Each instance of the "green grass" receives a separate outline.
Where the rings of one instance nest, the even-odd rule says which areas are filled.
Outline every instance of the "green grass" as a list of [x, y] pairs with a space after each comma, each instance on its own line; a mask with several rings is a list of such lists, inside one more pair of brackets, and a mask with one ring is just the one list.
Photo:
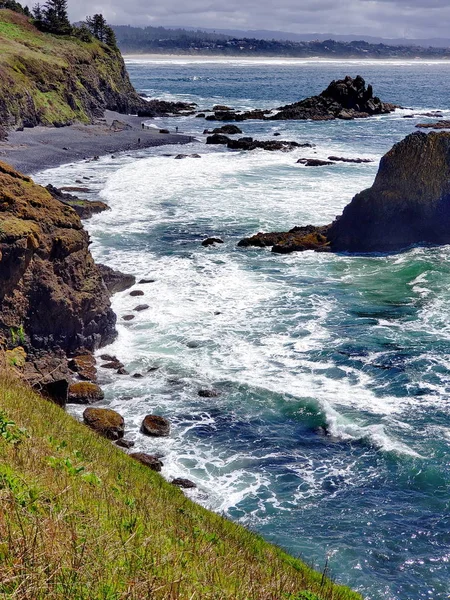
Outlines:
[[69, 599], [74, 600], [170, 599], [203, 600], [362, 600], [359, 595], [346, 588], [338, 586], [301, 562], [264, 541], [260, 537], [188, 500], [180, 490], [169, 484], [159, 475], [133, 460], [107, 440], [99, 437], [56, 406], [44, 400], [16, 381], [4, 376], [0, 380], [0, 504], [3, 509], [0, 513], [0, 598], [39, 600]]

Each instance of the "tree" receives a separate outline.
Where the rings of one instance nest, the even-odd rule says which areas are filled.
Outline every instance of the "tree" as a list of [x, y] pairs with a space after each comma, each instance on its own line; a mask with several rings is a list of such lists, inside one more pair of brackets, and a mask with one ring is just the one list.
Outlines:
[[107, 23], [105, 19], [102, 14], [96, 14], [92, 17], [86, 17], [86, 25], [89, 30], [92, 34], [96, 38], [103, 43], [114, 49], [117, 49], [117, 42], [115, 34], [113, 30]]
[[58, 35], [70, 35], [72, 32], [72, 27], [68, 18], [67, 5], [67, 0], [48, 0], [42, 9], [39, 4], [34, 7], [33, 12], [36, 24], [42, 30]]

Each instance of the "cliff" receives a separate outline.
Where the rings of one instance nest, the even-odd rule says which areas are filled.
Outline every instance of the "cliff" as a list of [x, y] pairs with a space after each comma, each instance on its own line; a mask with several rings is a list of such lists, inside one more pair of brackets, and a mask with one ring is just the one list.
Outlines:
[[450, 132], [426, 133], [415, 133], [410, 135], [396, 145], [381, 159], [379, 170], [372, 187], [356, 195], [340, 217], [335, 220], [327, 235], [333, 251], [366, 252], [393, 251], [419, 244], [450, 244]]
[[4, 163], [0, 163], [0, 346], [12, 348], [22, 344], [31, 350], [42, 350], [72, 352], [82, 347], [92, 349], [112, 340], [115, 334], [115, 316], [110, 307], [109, 295], [100, 272], [89, 251], [89, 239], [76, 212], [70, 207], [53, 198], [47, 190], [33, 183], [31, 179], [18, 173]]
[[43, 125], [64, 125], [76, 121], [88, 123], [103, 115], [105, 109], [126, 113], [135, 113], [146, 108], [146, 103], [137, 94], [130, 81], [120, 52], [94, 39], [86, 43], [75, 37], [59, 36], [39, 32], [24, 15], [0, 8], [0, 139], [2, 135], [2, 128]]

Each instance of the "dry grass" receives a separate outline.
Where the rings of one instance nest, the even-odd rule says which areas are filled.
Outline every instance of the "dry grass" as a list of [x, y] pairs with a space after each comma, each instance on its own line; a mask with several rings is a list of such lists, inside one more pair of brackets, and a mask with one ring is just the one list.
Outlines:
[[361, 600], [359, 595], [330, 581], [249, 531], [189, 501], [180, 490], [169, 484], [158, 474], [137, 463], [108, 441], [99, 437], [56, 406], [45, 401], [15, 380], [3, 375], [0, 381], [0, 598], [35, 600], [203, 599], [266, 600]]

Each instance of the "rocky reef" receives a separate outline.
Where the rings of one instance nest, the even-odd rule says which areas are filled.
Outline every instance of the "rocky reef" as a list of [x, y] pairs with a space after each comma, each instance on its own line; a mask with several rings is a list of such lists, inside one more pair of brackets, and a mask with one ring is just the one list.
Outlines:
[[[32, 354], [49, 352], [62, 355], [84, 349], [91, 350], [114, 339], [116, 317], [111, 309], [109, 294], [99, 269], [94, 262], [89, 250], [89, 237], [75, 211], [52, 196], [46, 189], [34, 184], [30, 178], [22, 175], [4, 163], [0, 163], [0, 347], [12, 352], [22, 346]], [[12, 357], [12, 362], [15, 366], [20, 358]]]
[[378, 173], [372, 187], [356, 195], [340, 216], [331, 225], [296, 227], [288, 232], [262, 233], [246, 238], [238, 244], [242, 247], [254, 246], [258, 247], [271, 246], [273, 251], [282, 253], [311, 249], [322, 251], [366, 253], [398, 251], [414, 245], [430, 244], [431, 245], [450, 244], [450, 132], [434, 132], [427, 134], [417, 131], [395, 145], [381, 160]]
[[374, 115], [385, 114], [392, 112], [398, 107], [393, 104], [383, 102], [373, 94], [373, 89], [371, 85], [366, 86], [365, 80], [359, 75], [354, 78], [347, 76], [341, 80], [332, 81], [328, 87], [319, 95], [310, 97], [295, 103], [276, 108], [272, 110], [254, 110], [246, 112], [237, 112], [230, 109], [214, 111], [213, 115], [208, 115], [205, 119], [213, 121], [242, 121], [251, 119], [272, 120], [312, 120], [319, 121], [339, 119], [346, 120], [352, 120], [358, 118], [367, 118]]

